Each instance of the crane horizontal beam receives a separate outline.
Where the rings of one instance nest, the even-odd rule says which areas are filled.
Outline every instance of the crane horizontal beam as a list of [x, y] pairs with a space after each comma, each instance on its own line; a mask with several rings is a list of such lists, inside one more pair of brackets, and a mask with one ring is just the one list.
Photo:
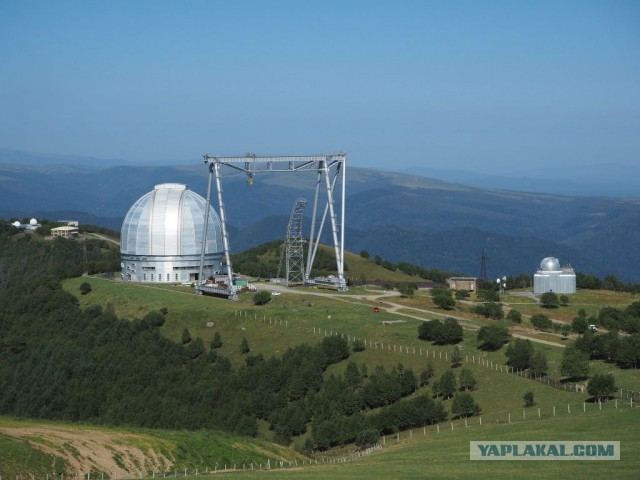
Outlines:
[[209, 164], [222, 164], [249, 174], [261, 172], [291, 172], [303, 170], [317, 170], [323, 162], [328, 164], [329, 168], [346, 161], [346, 153], [340, 152], [341, 153], [305, 156], [261, 156], [250, 153], [243, 156], [203, 155], [204, 163]]

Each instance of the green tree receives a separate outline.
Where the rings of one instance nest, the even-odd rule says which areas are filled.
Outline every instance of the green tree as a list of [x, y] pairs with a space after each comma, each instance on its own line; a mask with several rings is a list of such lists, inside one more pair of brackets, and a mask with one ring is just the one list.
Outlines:
[[571, 346], [564, 349], [560, 370], [562, 375], [569, 378], [581, 379], [587, 377], [589, 373], [589, 355], [573, 346]]
[[353, 352], [360, 352], [365, 350], [365, 344], [363, 340], [354, 338], [354, 339], [352, 343], [352, 348]]
[[444, 400], [450, 398], [455, 392], [457, 388], [456, 384], [456, 380], [455, 376], [451, 370], [447, 370], [433, 386], [435, 396], [443, 396]]
[[451, 368], [455, 368], [459, 367], [462, 363], [462, 357], [461, 353], [460, 348], [456, 345], [452, 351], [451, 356]]
[[216, 349], [221, 348], [223, 344], [220, 332], [216, 331], [214, 335], [214, 337], [210, 345], [211, 350], [212, 349]]
[[348, 388], [352, 390], [356, 390], [362, 386], [362, 379], [361, 374], [355, 362], [349, 362], [345, 370], [344, 377], [344, 381]]
[[265, 305], [271, 301], [271, 296], [269, 292], [267, 291], [262, 290], [254, 294], [253, 299], [254, 306], [255, 305]]
[[533, 355], [531, 359], [530, 368], [529, 367], [530, 373], [534, 376], [539, 376], [546, 375], [548, 368], [548, 363], [544, 352], [537, 350]]
[[422, 386], [427, 385], [430, 379], [434, 375], [434, 371], [433, 367], [431, 363], [428, 363], [425, 369], [421, 372], [420, 377], [420, 386]]
[[440, 320], [435, 319], [428, 321], [424, 321], [419, 324], [418, 331], [418, 338], [422, 340], [429, 341], [434, 341], [437, 335], [438, 330], [441, 329], [443, 324]]
[[458, 393], [455, 397], [453, 401], [452, 408], [452, 414], [460, 418], [466, 418], [480, 413], [480, 408], [475, 402], [473, 398], [470, 394], [466, 393]]
[[373, 428], [367, 428], [367, 429], [360, 431], [357, 435], [355, 440], [356, 446], [362, 449], [367, 448], [376, 444], [380, 437], [380, 433], [377, 429]]
[[350, 353], [349, 344], [348, 346], [347, 340], [338, 336], [330, 336], [324, 338], [321, 343], [321, 349], [324, 357], [322, 365], [327, 366], [331, 364], [336, 363], [349, 357]]
[[433, 297], [433, 303], [439, 308], [445, 310], [450, 310], [454, 308], [456, 304], [456, 302], [452, 297], [450, 293], [448, 295], [441, 293]]
[[191, 343], [192, 338], [188, 329], [186, 328], [185, 327], [182, 333], [182, 344], [188, 344], [190, 341]]
[[589, 381], [587, 389], [588, 393], [593, 396], [596, 400], [600, 401], [608, 399], [608, 397], [616, 393], [616, 388], [614, 376], [611, 374], [595, 374]]
[[559, 302], [561, 306], [568, 306], [569, 304], [569, 297], [566, 295], [560, 295], [559, 298]]
[[509, 341], [510, 335], [509, 331], [506, 327], [498, 325], [488, 325], [480, 328], [477, 335], [478, 344], [480, 349], [485, 350], [496, 350], [500, 348]]
[[521, 323], [522, 319], [522, 315], [521, 314], [518, 310], [512, 309], [508, 312], [506, 318], [514, 323]]
[[574, 332], [579, 334], [583, 334], [587, 331], [588, 327], [588, 321], [586, 317], [587, 316], [579, 316], [574, 318], [572, 322], [571, 327]]
[[417, 289], [417, 285], [414, 283], [400, 283], [398, 286], [398, 290], [400, 293], [402, 297], [410, 298], [413, 297], [414, 293]]
[[85, 295], [91, 292], [92, 290], [90, 283], [86, 282], [82, 282], [79, 287], [79, 290], [82, 295]]
[[559, 305], [559, 300], [557, 295], [553, 292], [546, 292], [541, 295], [541, 305], [545, 308], [557, 308]]
[[470, 369], [464, 367], [460, 372], [460, 377], [459, 381], [461, 390], [475, 390], [477, 382], [472, 373]]
[[434, 332], [434, 342], [439, 345], [454, 344], [463, 340], [463, 329], [455, 318], [449, 317], [444, 320], [444, 321], [441, 327]]
[[477, 305], [473, 308], [473, 312], [483, 316], [486, 318], [491, 318], [497, 320], [504, 318], [504, 313], [502, 309], [502, 305], [499, 303], [489, 302]]
[[369, 259], [370, 257], [370, 255], [368, 251], [366, 250], [361, 250], [360, 255], [361, 258], [365, 259]]
[[573, 327], [569, 324], [565, 323], [566, 324], [562, 324], [561, 329], [562, 335], [564, 339], [568, 338], [569, 334], [570, 335], [572, 328]]
[[531, 324], [537, 329], [543, 331], [548, 331], [553, 327], [553, 323], [550, 318], [543, 314], [537, 313], [539, 314], [534, 314], [531, 318]]
[[243, 354], [249, 353], [250, 349], [250, 347], [246, 337], [243, 337], [240, 347], [240, 353]]
[[534, 353], [534, 348], [532, 343], [528, 340], [517, 338], [510, 343], [505, 352], [507, 359], [507, 364], [517, 370], [525, 370], [529, 368], [531, 363], [532, 357]]
[[534, 392], [532, 391], [528, 391], [522, 396], [524, 403], [525, 407], [530, 407], [534, 405], [535, 405], [534, 396]]
[[476, 297], [478, 301], [491, 302], [495, 303], [500, 302], [500, 296], [499, 292], [495, 290], [485, 289], [481, 289], [476, 292]]

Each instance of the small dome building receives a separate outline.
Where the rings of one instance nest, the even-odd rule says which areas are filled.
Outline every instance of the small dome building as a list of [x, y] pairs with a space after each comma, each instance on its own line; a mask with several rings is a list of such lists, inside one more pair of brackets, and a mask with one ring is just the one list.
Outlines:
[[220, 219], [215, 211], [203, 197], [190, 190], [184, 184], [167, 183], [156, 185], [154, 189], [137, 200], [126, 214], [121, 231], [121, 276], [124, 281], [158, 283], [181, 283], [199, 281], [201, 251], [206, 213], [208, 217], [203, 273], [204, 278], [222, 272], [222, 262], [223, 248]]
[[534, 275], [534, 294], [542, 294], [548, 292], [552, 292], [560, 294], [567, 294], [576, 293], [576, 276], [574, 270], [569, 266], [561, 267], [558, 259], [554, 257], [546, 257], [540, 263], [539, 269]]

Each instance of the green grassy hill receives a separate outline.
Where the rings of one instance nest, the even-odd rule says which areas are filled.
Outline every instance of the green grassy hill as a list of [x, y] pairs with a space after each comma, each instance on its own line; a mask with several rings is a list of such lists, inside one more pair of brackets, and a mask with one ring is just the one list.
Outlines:
[[[4, 419], [0, 423], [0, 446], [4, 462], [0, 475], [29, 472], [39, 475], [89, 467], [95, 470], [117, 468], [121, 476], [149, 472], [159, 468], [187, 469], [189, 474], [198, 469], [253, 463], [292, 462], [292, 470], [281, 470], [273, 474], [296, 478], [359, 477], [420, 478], [429, 471], [436, 478], [465, 478], [474, 473], [489, 478], [525, 471], [527, 478], [564, 475], [571, 470], [578, 479], [593, 471], [583, 462], [503, 463], [492, 462], [472, 463], [468, 460], [468, 441], [480, 439], [621, 440], [623, 447], [623, 459], [608, 466], [611, 478], [623, 478], [640, 465], [632, 453], [637, 444], [638, 410], [628, 408], [628, 404], [608, 402], [601, 412], [596, 404], [586, 402], [589, 395], [555, 389], [505, 371], [503, 351], [485, 352], [476, 349], [475, 328], [489, 322], [469, 313], [465, 305], [449, 313], [464, 319], [463, 367], [471, 370], [479, 385], [472, 395], [481, 408], [480, 416], [471, 417], [466, 428], [463, 419], [445, 423], [383, 437], [384, 449], [358, 459], [352, 457], [354, 446], [349, 445], [310, 457], [271, 443], [273, 433], [261, 420], [257, 440], [211, 431], [194, 432], [156, 431], [140, 429], [119, 429]], [[337, 335], [365, 340], [366, 350], [351, 354], [349, 360], [373, 370], [377, 364], [390, 368], [400, 363], [418, 373], [431, 363], [436, 378], [450, 368], [451, 346], [434, 346], [417, 338], [417, 327], [423, 319], [443, 317], [443, 312], [435, 309], [428, 294], [419, 291], [415, 298], [402, 299], [381, 290], [354, 289], [346, 294], [316, 289], [287, 289], [264, 307], [254, 306], [251, 293], [243, 294], [237, 302], [194, 294], [192, 288], [127, 284], [118, 281], [87, 277], [65, 280], [63, 288], [76, 295], [82, 282], [90, 281], [92, 291], [78, 297], [81, 307], [100, 304], [122, 318], [141, 318], [150, 311], [166, 308], [165, 322], [160, 331], [178, 341], [186, 328], [207, 345], [217, 331], [224, 342], [219, 351], [238, 368], [245, 360], [239, 349], [243, 337], [248, 340], [252, 354], [281, 355], [287, 348], [304, 343], [318, 343], [327, 336]], [[583, 294], [579, 299], [581, 304], [628, 304], [634, 298], [621, 293], [605, 296]], [[536, 343], [536, 348], [545, 352], [555, 372], [562, 350], [560, 339], [556, 344]], [[609, 364], [601, 364], [630, 383], [639, 381], [637, 371], [622, 371]], [[534, 391], [536, 406], [523, 410], [523, 393]], [[342, 374], [348, 364], [343, 361], [330, 366], [325, 375]], [[307, 434], [294, 438], [293, 448], [301, 449]], [[417, 394], [431, 391], [431, 385], [418, 390]], [[443, 402], [448, 411], [452, 404], [451, 398]], [[350, 457], [348, 463], [332, 462]], [[590, 468], [604, 469], [599, 462]], [[371, 263], [354, 256], [356, 262]]]

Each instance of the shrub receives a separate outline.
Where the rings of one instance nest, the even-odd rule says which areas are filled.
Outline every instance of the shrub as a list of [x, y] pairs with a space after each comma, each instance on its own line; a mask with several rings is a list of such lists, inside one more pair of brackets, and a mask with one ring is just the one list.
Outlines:
[[216, 331], [214, 335], [214, 337], [210, 345], [211, 350], [220, 348], [223, 344], [220, 333]]
[[541, 303], [544, 308], [557, 308], [559, 305], [559, 300], [557, 295], [553, 292], [546, 292], [541, 295]]
[[84, 282], [79, 286], [79, 290], [82, 295], [85, 295], [91, 292], [92, 288], [90, 284], [88, 282]]
[[240, 346], [240, 352], [241, 354], [245, 354], [249, 352], [250, 351], [250, 347], [246, 337], [243, 337], [243, 339]]
[[460, 289], [462, 290], [457, 291], [455, 295], [456, 300], [463, 300], [470, 297], [470, 293], [466, 290], [464, 289]]
[[271, 296], [269, 292], [264, 290], [256, 293], [253, 297], [253, 301], [254, 305], [265, 305], [271, 301]]
[[506, 318], [514, 323], [521, 323], [522, 319], [522, 315], [521, 314], [518, 310], [512, 309], [508, 312]]
[[522, 398], [523, 398], [524, 403], [525, 407], [531, 407], [531, 406], [535, 405], [534, 396], [534, 392], [530, 391], [524, 394]]
[[501, 304], [492, 302], [478, 305], [473, 309], [474, 312], [487, 318], [491, 318], [496, 320], [503, 319], [504, 315]]

